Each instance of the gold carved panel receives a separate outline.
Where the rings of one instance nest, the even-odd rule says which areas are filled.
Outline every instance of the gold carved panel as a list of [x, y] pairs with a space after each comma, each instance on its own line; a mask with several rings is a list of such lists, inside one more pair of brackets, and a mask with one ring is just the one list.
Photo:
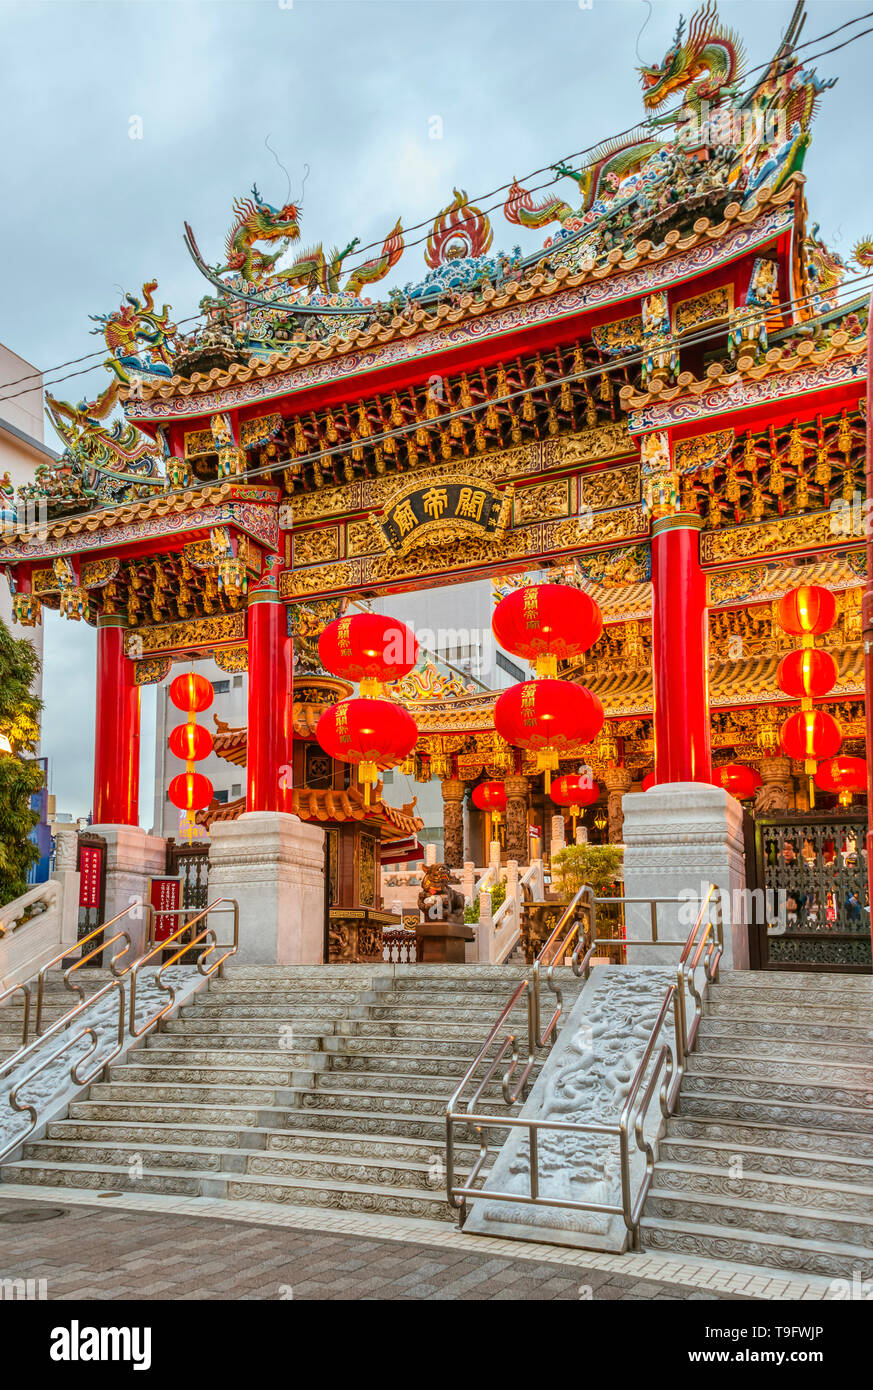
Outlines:
[[305, 566], [339, 560], [339, 528], [334, 526], [294, 533], [292, 541], [293, 566]]
[[754, 557], [783, 554], [841, 545], [844, 549], [853, 544], [857, 547], [857, 539], [841, 535], [833, 511], [820, 512], [769, 521], [758, 524], [737, 526], [724, 530], [702, 533], [701, 538], [701, 563], [711, 565], [726, 564], [732, 561]]
[[543, 469], [548, 470], [573, 464], [589, 463], [626, 454], [636, 454], [637, 448], [624, 422], [608, 422], [579, 432], [547, 441], [544, 446]]
[[595, 473], [584, 475], [579, 479], [579, 508], [587, 507], [593, 510], [614, 508], [623, 504], [639, 502], [641, 498], [641, 477], [639, 465], [633, 465], [626, 468], [616, 468], [600, 470]]
[[545, 523], [543, 527], [543, 553], [579, 546], [597, 546], [605, 543], [639, 537], [648, 533], [649, 523], [641, 505], [623, 508], [586, 517], [570, 518], [564, 521]]
[[359, 520], [348, 522], [346, 526], [346, 553], [349, 558], [377, 554], [384, 550], [385, 543], [376, 526], [369, 516]]
[[140, 627], [134, 632], [128, 631], [125, 636], [125, 651], [128, 656], [143, 656], [164, 651], [194, 647], [207, 647], [213, 644], [233, 642], [244, 643], [246, 639], [246, 612], [241, 612], [171, 623]]
[[689, 332], [701, 326], [722, 321], [729, 317], [734, 307], [734, 288], [732, 284], [716, 288], [700, 295], [679, 301], [673, 305], [673, 332], [679, 334]]
[[215, 652], [213, 659], [220, 669], [227, 673], [239, 673], [248, 671], [248, 650], [246, 646], [223, 648]]
[[515, 494], [514, 519], [515, 524], [523, 524], [533, 521], [545, 520], [569, 515], [570, 507], [569, 480], [565, 478], [553, 482], [536, 484], [517, 490]]

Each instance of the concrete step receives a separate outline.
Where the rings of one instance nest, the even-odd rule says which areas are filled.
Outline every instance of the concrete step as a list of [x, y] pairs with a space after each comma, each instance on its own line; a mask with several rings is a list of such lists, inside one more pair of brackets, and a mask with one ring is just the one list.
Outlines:
[[777, 1176], [759, 1171], [754, 1166], [754, 1158], [750, 1156], [749, 1163], [743, 1162], [742, 1177], [731, 1174], [731, 1163], [659, 1161], [653, 1192], [668, 1192], [674, 1196], [684, 1195], [693, 1200], [715, 1197], [729, 1201], [736, 1199], [765, 1206], [769, 1209], [778, 1206], [791, 1210], [800, 1222], [808, 1216], [850, 1216], [853, 1212], [870, 1220], [870, 1234], [873, 1239], [873, 1188], [868, 1171], [859, 1183], [847, 1180], [844, 1172], [837, 1173], [833, 1164], [824, 1170], [825, 1176], [804, 1176], [802, 1181], [792, 1182], [787, 1174]]
[[180, 1067], [232, 1067], [236, 1069], [245, 1067], [260, 1068], [304, 1068], [311, 1069], [326, 1068], [331, 1062], [330, 1055], [317, 1049], [289, 1050], [276, 1046], [274, 1041], [273, 1047], [231, 1051], [226, 1048], [181, 1047], [169, 1048], [142, 1048], [129, 1055], [126, 1064], [148, 1069], [159, 1068], [170, 1070]]
[[746, 1265], [762, 1266], [786, 1273], [802, 1273], [850, 1279], [857, 1274], [864, 1280], [873, 1276], [873, 1262], [870, 1251], [850, 1242], [810, 1242], [802, 1238], [664, 1217], [660, 1215], [653, 1221], [648, 1216], [648, 1203], [641, 1227], [642, 1246], [646, 1252], [661, 1251], [698, 1258], [715, 1259]]
[[56, 1161], [51, 1164], [23, 1160], [3, 1166], [4, 1180], [12, 1183], [95, 1190], [147, 1192], [189, 1196], [225, 1197], [229, 1199], [309, 1206], [339, 1210], [357, 1210], [386, 1215], [416, 1216], [420, 1219], [450, 1221], [456, 1218], [442, 1194], [411, 1186], [372, 1186], [366, 1182], [261, 1174], [234, 1174], [200, 1170], [184, 1174], [170, 1168], [132, 1169], [130, 1165], [79, 1164]]
[[[182, 1028], [153, 1033], [147, 1037], [145, 1047], [147, 1052], [202, 1050], [239, 1051], [246, 1049], [247, 1055], [251, 1052], [284, 1052], [286, 1048], [308, 1054], [322, 1050], [323, 1039], [335, 1035], [312, 1031], [302, 1031], [292, 1027], [288, 1033], [272, 1030], [268, 1032], [227, 1033], [214, 1031], [202, 1032], [198, 1030], [187, 1032]], [[169, 1030], [169, 1023], [165, 1021], [164, 1028]]]
[[854, 1107], [867, 1112], [868, 1125], [873, 1132], [873, 1090], [869, 1070], [859, 1069], [860, 1074], [851, 1082], [843, 1081], [837, 1073], [832, 1084], [824, 1080], [807, 1079], [797, 1065], [786, 1067], [775, 1064], [765, 1064], [766, 1070], [735, 1071], [727, 1075], [709, 1067], [705, 1058], [701, 1058], [697, 1066], [689, 1071], [682, 1083], [682, 1101], [722, 1090], [728, 1080], [734, 1099], [771, 1102], [785, 1101], [823, 1106]]
[[864, 995], [850, 998], [834, 995], [831, 1003], [820, 1002], [815, 998], [802, 997], [795, 1002], [758, 1004], [757, 998], [746, 996], [742, 999], [731, 993], [723, 993], [717, 990], [713, 999], [704, 1003], [704, 1015], [708, 1018], [728, 1017], [734, 1019], [744, 1017], [754, 1019], [757, 1009], [761, 1009], [760, 1018], [775, 1021], [796, 1021], [800, 1023], [816, 1023], [834, 1027], [844, 1026], [863, 1027], [870, 1025], [870, 1002]]
[[723, 1032], [713, 1033], [705, 1020], [698, 1035], [697, 1051], [693, 1056], [717, 1056], [758, 1060], [811, 1062], [829, 1064], [862, 1065], [873, 1069], [873, 1040], [869, 1043], [847, 1044], [842, 1035], [825, 1040], [794, 1041], [792, 1037], [763, 1039], [751, 1036], [733, 1036]]
[[[707, 1165], [725, 1174], [735, 1169], [738, 1161], [742, 1163], [742, 1170], [787, 1178], [795, 1177], [817, 1179], [825, 1172], [831, 1174], [836, 1183], [867, 1185], [873, 1193], [873, 1138], [870, 1139], [870, 1157], [842, 1157], [846, 1140], [844, 1135], [805, 1135], [810, 1144], [802, 1152], [770, 1142], [769, 1148], [755, 1145], [754, 1139], [766, 1142], [767, 1133], [745, 1135], [752, 1142], [744, 1143], [735, 1138], [721, 1141], [711, 1139], [702, 1129], [700, 1137], [674, 1136], [668, 1124], [668, 1134], [659, 1142], [659, 1163], [668, 1168], [674, 1164]], [[821, 1141], [828, 1137], [832, 1142], [830, 1148]], [[782, 1135], [790, 1137], [791, 1131], [783, 1131]]]
[[138, 1084], [122, 1081], [99, 1082], [90, 1087], [89, 1098], [99, 1102], [128, 1104], [174, 1102], [237, 1105], [244, 1098], [249, 1105], [275, 1105], [277, 1091], [281, 1090], [288, 1099], [288, 1103], [293, 1103], [291, 1088], [267, 1086], [245, 1087], [244, 1092], [237, 1086], [171, 1084], [167, 1082]]
[[873, 1211], [863, 1216], [855, 1211], [798, 1210], [784, 1201], [763, 1207], [758, 1199], [715, 1193], [687, 1193], [662, 1186], [657, 1172], [645, 1205], [645, 1224], [650, 1230], [663, 1219], [760, 1233], [806, 1241], [811, 1244], [832, 1242], [867, 1252], [868, 1261], [873, 1271]]
[[870, 1134], [870, 1114], [857, 1109], [832, 1105], [825, 1106], [819, 1101], [783, 1100], [738, 1096], [729, 1083], [723, 1083], [719, 1090], [706, 1089], [700, 1094], [686, 1088], [692, 1077], [685, 1077], [680, 1094], [680, 1106], [683, 1117], [699, 1118], [716, 1123], [750, 1120], [787, 1126], [794, 1129], [822, 1129], [866, 1136]]
[[293, 1077], [302, 1075], [312, 1076], [315, 1070], [325, 1070], [326, 1054], [319, 1054], [317, 1068], [310, 1065], [306, 1058], [297, 1067], [289, 1061], [282, 1064], [281, 1056], [259, 1066], [231, 1066], [229, 1057], [223, 1065], [188, 1065], [183, 1062], [173, 1066], [143, 1062], [131, 1062], [115, 1067], [112, 1072], [113, 1082], [120, 1084], [139, 1084], [155, 1082], [159, 1084], [234, 1087], [287, 1087], [293, 1084]]
[[842, 1085], [868, 1092], [873, 1100], [873, 1056], [864, 1062], [851, 1063], [842, 1058], [821, 1058], [816, 1054], [807, 1053], [800, 1057], [784, 1057], [781, 1053], [768, 1056], [741, 1056], [734, 1054], [724, 1054], [711, 1050], [693, 1052], [688, 1059], [688, 1072], [697, 1075], [743, 1077], [764, 1082], [796, 1080], [797, 1084], [808, 1086], [823, 1086]]
[[[105, 1103], [90, 1100], [72, 1102], [69, 1117], [78, 1122], [116, 1123], [185, 1126], [211, 1126], [234, 1125], [239, 1131], [261, 1127], [286, 1130], [298, 1127], [314, 1130], [367, 1135], [392, 1135], [405, 1138], [428, 1138], [445, 1142], [445, 1100], [435, 1113], [412, 1113], [398, 1109], [378, 1111], [352, 1107], [331, 1109], [309, 1108], [291, 1109], [281, 1106], [228, 1106], [180, 1102], [168, 1103]], [[494, 1143], [501, 1142], [509, 1131], [494, 1126]], [[472, 1133], [460, 1137], [465, 1142], [473, 1142]]]
[[[411, 1144], [388, 1151], [384, 1140], [368, 1146], [361, 1141], [346, 1140], [346, 1149], [325, 1145], [318, 1132], [310, 1133], [293, 1146], [262, 1148], [197, 1144], [188, 1148], [172, 1143], [142, 1145], [94, 1138], [82, 1141], [57, 1139], [32, 1142], [25, 1147], [24, 1161], [49, 1167], [59, 1164], [109, 1168], [126, 1167], [138, 1179], [138, 1184], [148, 1183], [150, 1173], [170, 1170], [211, 1174], [230, 1173], [257, 1177], [265, 1176], [360, 1182], [392, 1187], [409, 1187], [442, 1192], [446, 1178], [443, 1158], [436, 1149], [416, 1152]], [[466, 1149], [467, 1163], [461, 1162], [458, 1172], [467, 1172], [477, 1153], [470, 1146]]]
[[755, 993], [769, 998], [773, 990], [794, 989], [806, 995], [812, 990], [841, 994], [856, 994], [868, 997], [873, 1003], [873, 977], [862, 975], [851, 975], [838, 972], [818, 971], [813, 974], [804, 970], [753, 971], [721, 969], [719, 973], [719, 987], [723, 992], [736, 990]]
[[700, 1039], [730, 1037], [740, 1042], [749, 1038], [756, 1046], [764, 1046], [770, 1041], [806, 1042], [817, 1045], [846, 1043], [854, 1047], [873, 1044], [873, 1022], [869, 1016], [855, 1024], [817, 1022], [807, 1017], [786, 1021], [773, 1019], [768, 1016], [756, 1016], [750, 1008], [743, 1012], [711, 1014], [704, 1005], [704, 1014], [700, 1027]]

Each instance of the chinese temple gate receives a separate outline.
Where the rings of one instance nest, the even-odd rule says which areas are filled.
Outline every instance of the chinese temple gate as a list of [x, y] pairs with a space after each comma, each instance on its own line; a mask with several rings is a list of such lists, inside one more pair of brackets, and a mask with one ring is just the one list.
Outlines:
[[[646, 115], [660, 113], [670, 91], [681, 104], [668, 118], [574, 170], [558, 166], [581, 205], [511, 185], [502, 218], [538, 246], [494, 255], [492, 219], [461, 192], [435, 219], [426, 247], [427, 276], [376, 301], [368, 297], [405, 251], [399, 221], [372, 259], [316, 253], [282, 268], [260, 247], [293, 244], [300, 234], [295, 206], [273, 207], [256, 191], [237, 202], [222, 271], [209, 271], [190, 227], [187, 246], [216, 293], [203, 301], [203, 325], [185, 338], [153, 302], [154, 282], [104, 319], [112, 382], [97, 402], [49, 404], [68, 451], [35, 485], [48, 516], [36, 534], [20, 534], [0, 547], [20, 623], [37, 624], [43, 606], [97, 627], [97, 719], [93, 816], [97, 826], [137, 824], [139, 691], [181, 664], [210, 655], [225, 672], [248, 672], [248, 727], [222, 735], [246, 771], [245, 803], [207, 814], [207, 822], [241, 813], [294, 813], [337, 828], [353, 813], [320, 796], [308, 801], [309, 776], [292, 676], [318, 678], [317, 632], [351, 602], [490, 576], [498, 593], [537, 577], [588, 590], [599, 602], [606, 626], [581, 668], [565, 665], [561, 676], [581, 679], [603, 702], [607, 721], [596, 745], [580, 748], [561, 771], [588, 764], [606, 789], [609, 838], [622, 839], [622, 796], [653, 771], [655, 784], [712, 783], [713, 768], [738, 759], [761, 772], [755, 815], [809, 814], [808, 778], [779, 748], [778, 726], [791, 705], [775, 681], [779, 660], [794, 643], [774, 622], [774, 604], [802, 582], [824, 586], [837, 596], [837, 623], [821, 642], [838, 660], [838, 685], [819, 705], [838, 718], [845, 752], [865, 756], [863, 643], [866, 297], [852, 297], [850, 267], [822, 241], [807, 212], [802, 163], [822, 82], [783, 44], [756, 84], [731, 106], [739, 56], [712, 13], [703, 16], [729, 60], [710, 75], [712, 105], [734, 115], [716, 141], [702, 126], [695, 71], [675, 71], [678, 50], [644, 75]], [[461, 802], [481, 775], [508, 778], [507, 853], [526, 861], [530, 797], [543, 797], [532, 760], [495, 738], [492, 696], [424, 671], [407, 676], [393, 691], [419, 722], [415, 775], [443, 779], [447, 862], [464, 861]], [[382, 807], [368, 833], [381, 840], [415, 837], [414, 809]], [[870, 265], [871, 247], [860, 245], [856, 263]]]

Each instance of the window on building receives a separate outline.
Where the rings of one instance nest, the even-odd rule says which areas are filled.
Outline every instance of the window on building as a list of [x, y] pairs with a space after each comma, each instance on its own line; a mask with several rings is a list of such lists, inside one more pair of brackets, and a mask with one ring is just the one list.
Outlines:
[[496, 662], [497, 666], [507, 672], [516, 682], [525, 682], [525, 674], [523, 669], [510, 659], [501, 651], [497, 649], [496, 656]]
[[393, 784], [394, 774], [393, 770], [389, 770], [382, 773], [382, 781], [385, 786]]
[[221, 694], [228, 693], [230, 689], [230, 684], [229, 680], [218, 680], [213, 682], [213, 686], [215, 694]]
[[234, 800], [240, 797], [242, 793], [241, 784], [237, 783], [232, 785], [231, 790], [231, 795]]
[[228, 800], [228, 790], [219, 790], [214, 793], [215, 798], [219, 804], [227, 804]]
[[243, 679], [242, 675], [237, 675], [233, 677], [233, 688], [241, 688], [243, 684]]

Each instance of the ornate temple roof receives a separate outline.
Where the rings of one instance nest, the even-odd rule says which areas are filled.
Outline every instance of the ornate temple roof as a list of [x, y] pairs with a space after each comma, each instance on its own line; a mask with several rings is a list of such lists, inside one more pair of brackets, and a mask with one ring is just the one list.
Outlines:
[[[388, 842], [406, 839], [415, 835], [423, 829], [424, 821], [415, 814], [416, 799], [400, 808], [389, 805], [381, 798], [382, 784], [378, 783], [369, 805], [365, 805], [363, 793], [353, 786], [345, 790], [293, 788], [293, 813], [303, 820], [314, 820], [322, 823], [371, 822], [378, 824], [382, 841]], [[208, 829], [214, 822], [234, 820], [245, 810], [247, 798], [243, 797], [223, 805], [216, 804], [197, 814], [196, 821]]]

